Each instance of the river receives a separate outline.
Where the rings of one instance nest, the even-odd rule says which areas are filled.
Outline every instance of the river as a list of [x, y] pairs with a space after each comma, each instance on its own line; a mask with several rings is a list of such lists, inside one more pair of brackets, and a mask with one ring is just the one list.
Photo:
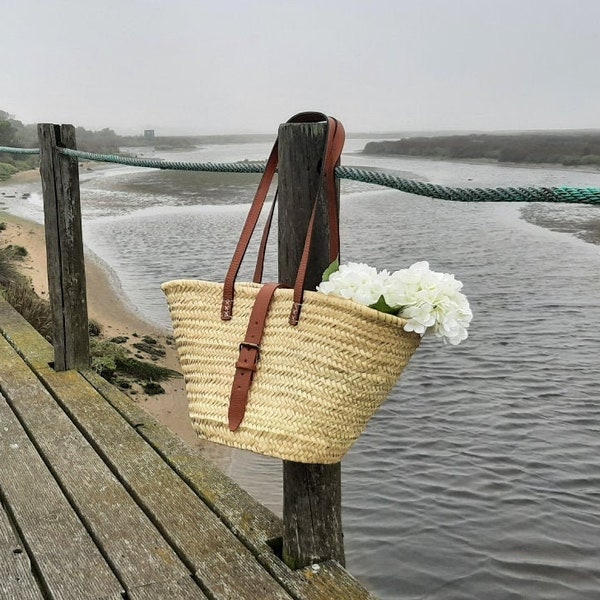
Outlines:
[[[426, 338], [393, 392], [343, 462], [343, 514], [348, 569], [381, 599], [567, 600], [600, 598], [600, 335], [596, 328], [600, 322], [600, 208], [587, 206], [507, 203], [465, 204], [430, 199], [343, 180], [341, 206], [342, 258], [393, 270], [427, 259], [433, 269], [453, 273], [462, 281], [474, 314], [469, 338], [457, 348]], [[178, 172], [125, 168], [113, 168], [81, 175], [85, 243], [114, 269], [128, 298], [151, 322], [170, 325], [160, 282], [181, 277], [222, 280], [259, 176]], [[600, 186], [600, 174], [549, 168], [523, 168], [360, 155], [365, 140], [349, 139], [343, 164], [375, 166], [442, 185], [490, 187], [532, 185]], [[281, 512], [281, 462], [238, 452], [228, 473], [276, 512]], [[164, 156], [169, 159], [216, 162], [267, 158], [267, 143], [214, 145]], [[28, 201], [4, 199], [11, 212], [41, 220], [41, 200], [35, 193]], [[275, 277], [273, 254], [269, 255], [267, 279]]]

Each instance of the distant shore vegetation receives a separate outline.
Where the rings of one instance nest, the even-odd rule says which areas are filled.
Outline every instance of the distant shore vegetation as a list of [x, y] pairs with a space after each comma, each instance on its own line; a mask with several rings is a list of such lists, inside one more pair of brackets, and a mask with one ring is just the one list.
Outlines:
[[443, 160], [461, 160], [484, 159], [505, 163], [544, 163], [568, 166], [589, 166], [600, 167], [600, 131], [584, 131], [580, 132], [546, 132], [503, 134], [475, 134], [422, 137], [409, 137], [394, 141], [368, 142], [362, 153], [372, 155], [395, 155], [432, 158]]
[[[273, 135], [259, 134], [184, 136], [167, 136], [153, 135], [122, 136], [107, 128], [95, 131], [89, 130], [82, 127], [75, 127], [77, 150], [102, 154], [116, 154], [125, 152], [129, 155], [141, 148], [152, 148], [159, 151], [184, 150], [210, 144], [221, 144], [251, 142], [273, 141]], [[5, 111], [0, 110], [0, 146], [19, 148], [38, 148], [37, 124], [24, 124]], [[18, 154], [0, 153], [0, 181], [4, 181], [17, 172], [39, 168], [39, 156]]]
[[[24, 148], [37, 146], [37, 130], [35, 125], [26, 126], [22, 123], [10, 117], [7, 112], [0, 110], [0, 146]], [[4, 181], [17, 172], [37, 168], [39, 165], [39, 157], [35, 155], [25, 155], [0, 153], [0, 181]]]
[[[6, 112], [0, 109], [0, 146], [19, 148], [38, 148], [37, 124], [25, 124], [11, 116]], [[104, 153], [117, 153], [122, 144], [123, 138], [110, 129], [106, 128], [99, 131], [91, 131], [81, 127], [76, 127], [76, 133], [77, 145], [78, 149], [89, 152]], [[16, 172], [39, 168], [39, 156], [7, 153], [0, 153], [0, 181], [6, 180]]]

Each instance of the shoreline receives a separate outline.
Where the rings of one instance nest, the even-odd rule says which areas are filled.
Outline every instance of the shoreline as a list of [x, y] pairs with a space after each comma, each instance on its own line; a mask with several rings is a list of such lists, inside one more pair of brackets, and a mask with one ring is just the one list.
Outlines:
[[[155, 363], [181, 373], [177, 352], [170, 338], [171, 332], [148, 321], [123, 297], [117, 277], [108, 265], [85, 247], [86, 288], [89, 318], [101, 324], [104, 338], [126, 335], [129, 339], [126, 345], [134, 352], [130, 345], [139, 337], [149, 335], [155, 338], [164, 348], [166, 355]], [[228, 450], [200, 440], [193, 429], [188, 413], [187, 400], [183, 378], [179, 377], [160, 383], [165, 390], [165, 394], [147, 395], [140, 391], [134, 395], [128, 394], [133, 401], [137, 403], [186, 443], [206, 454], [211, 461], [229, 463]], [[25, 247], [29, 254], [17, 264], [19, 270], [29, 278], [38, 296], [47, 300], [48, 291], [44, 226], [38, 223], [12, 214], [0, 207], [0, 222], [6, 223], [6, 229], [0, 232], [0, 247], [13, 244]]]

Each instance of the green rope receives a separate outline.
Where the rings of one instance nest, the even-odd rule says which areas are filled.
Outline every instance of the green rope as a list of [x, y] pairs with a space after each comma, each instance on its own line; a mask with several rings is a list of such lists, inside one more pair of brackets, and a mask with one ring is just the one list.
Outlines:
[[39, 149], [31, 148], [16, 148], [10, 147], [0, 146], [0, 153], [20, 154], [35, 155], [40, 153]]
[[87, 160], [122, 164], [130, 166], [153, 168], [168, 170], [219, 172], [250, 173], [263, 173], [265, 166], [265, 162], [244, 161], [232, 163], [196, 163], [190, 162], [168, 161], [160, 159], [144, 159], [114, 155], [99, 154], [80, 151], [64, 148], [59, 148], [59, 152], [66, 155]]
[[460, 188], [448, 187], [399, 177], [381, 172], [349, 167], [337, 167], [336, 175], [341, 178], [375, 184], [422, 196], [446, 200], [465, 202], [553, 202], [587, 204], [600, 204], [600, 188], [546, 187], [535, 188], [531, 187], [485, 188]]
[[[336, 168], [336, 175], [340, 178], [378, 185], [417, 195], [446, 200], [465, 202], [551, 202], [585, 204], [600, 204], [600, 188], [550, 187], [462, 188], [448, 187], [404, 178], [372, 170], [341, 166]], [[110, 154], [98, 154], [63, 148], [58, 149], [63, 154], [80, 159], [167, 170], [245, 173], [262, 173], [265, 167], [265, 162], [246, 161], [231, 163], [202, 163], [171, 161], [159, 159], [143, 159]], [[40, 154], [38, 149], [13, 148], [0, 146], [0, 153], [23, 154]]]

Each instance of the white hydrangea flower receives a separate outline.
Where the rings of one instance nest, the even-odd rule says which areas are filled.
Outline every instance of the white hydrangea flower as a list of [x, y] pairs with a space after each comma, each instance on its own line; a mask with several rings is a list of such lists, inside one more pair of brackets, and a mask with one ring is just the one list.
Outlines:
[[467, 328], [473, 316], [466, 298], [461, 292], [462, 284], [451, 274], [430, 271], [428, 262], [424, 261], [413, 264], [410, 268], [395, 272], [387, 279], [384, 297], [387, 304], [398, 309], [400, 316], [409, 320], [405, 326], [405, 331], [414, 331], [420, 334], [431, 333], [454, 345], [467, 338]]
[[362, 263], [350, 263], [340, 266], [338, 271], [331, 274], [328, 282], [323, 282], [317, 287], [318, 291], [343, 297], [368, 306], [373, 306], [382, 298], [389, 308], [408, 321], [403, 328], [407, 331], [413, 331], [422, 336], [428, 332], [455, 346], [468, 337], [467, 329], [473, 316], [466, 296], [461, 293], [462, 283], [451, 274], [435, 272], [430, 270], [428, 262], [422, 261], [413, 264], [407, 269], [403, 269], [390, 274], [385, 270], [378, 273], [374, 268]]
[[318, 291], [327, 294], [331, 294], [355, 301], [360, 304], [368, 306], [376, 303], [382, 295], [384, 290], [384, 282], [389, 275], [387, 271], [377, 272], [375, 268], [369, 266], [363, 263], [350, 263], [340, 265], [339, 270], [331, 274], [328, 281], [322, 282], [317, 288]]

